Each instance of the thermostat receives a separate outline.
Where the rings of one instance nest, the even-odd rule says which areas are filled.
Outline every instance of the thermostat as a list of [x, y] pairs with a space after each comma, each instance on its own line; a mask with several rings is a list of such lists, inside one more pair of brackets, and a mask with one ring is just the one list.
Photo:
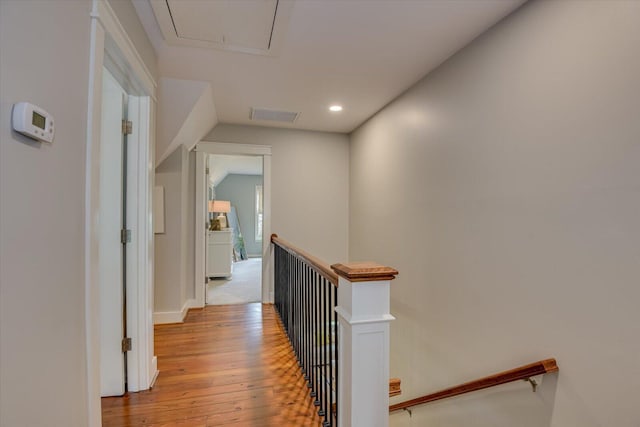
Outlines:
[[43, 109], [28, 102], [21, 102], [14, 104], [12, 115], [12, 125], [14, 130], [30, 138], [51, 143], [54, 136], [54, 121], [52, 116]]

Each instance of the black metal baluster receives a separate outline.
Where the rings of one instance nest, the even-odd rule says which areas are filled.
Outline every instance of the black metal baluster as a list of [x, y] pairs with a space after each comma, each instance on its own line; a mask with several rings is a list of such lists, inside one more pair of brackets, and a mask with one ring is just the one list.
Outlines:
[[323, 425], [328, 427], [329, 423], [331, 399], [330, 378], [330, 367], [331, 363], [330, 356], [330, 330], [329, 326], [330, 322], [329, 310], [330, 298], [329, 286], [331, 285], [327, 279], [323, 280], [324, 304], [323, 312], [324, 318], [324, 332], [325, 344], [323, 351], [325, 359], [324, 371], [325, 415]]
[[312, 337], [313, 319], [313, 272], [310, 267], [307, 272], [308, 299], [307, 304], [308, 315], [307, 316], [307, 329], [306, 334], [307, 352], [308, 368], [307, 372], [308, 376], [307, 381], [307, 388], [312, 389], [313, 353]]
[[291, 255], [287, 252], [285, 252], [285, 277], [283, 281], [283, 320], [283, 325], [286, 331], [288, 328], [288, 322], [289, 300], [289, 284], [291, 279], [290, 276], [290, 267]]
[[285, 327], [288, 339], [290, 340], [290, 326], [291, 294], [292, 272], [292, 260], [293, 262], [292, 256], [289, 252], [287, 255], [287, 279], [285, 293], [285, 304], [286, 308], [285, 313]]
[[288, 252], [284, 252], [284, 267], [282, 289], [282, 323], [286, 333], [288, 334], [287, 330], [288, 308], [288, 284], [290, 279], [289, 276], [289, 261], [290, 256]]
[[320, 330], [321, 337], [320, 354], [321, 361], [320, 366], [320, 379], [321, 379], [319, 392], [321, 393], [321, 409], [319, 413], [320, 416], [325, 417], [326, 415], [326, 375], [325, 371], [326, 363], [325, 351], [326, 345], [326, 322], [324, 310], [326, 294], [325, 295], [324, 277], [321, 277], [320, 286], [321, 297], [319, 310], [321, 319]]
[[295, 260], [294, 258], [290, 253], [289, 258], [289, 277], [287, 289], [287, 306], [288, 304], [287, 313], [287, 334], [291, 342], [291, 334], [292, 312], [292, 305], [291, 300], [293, 293], [293, 277], [295, 265]]
[[280, 323], [284, 325], [284, 288], [287, 278], [287, 254], [284, 249], [280, 249], [280, 279], [279, 290], [280, 296], [279, 298], [280, 302], [280, 309], [278, 314], [280, 315]]
[[302, 340], [303, 332], [302, 334], [303, 320], [303, 306], [302, 302], [303, 300], [304, 284], [303, 280], [304, 274], [304, 263], [305, 262], [301, 261], [299, 266], [298, 277], [298, 290], [297, 307], [298, 317], [297, 334], [298, 356], [298, 362], [300, 367], [303, 368], [303, 353]]
[[286, 292], [286, 304], [287, 308], [286, 312], [287, 328], [287, 335], [290, 340], [291, 320], [291, 297], [292, 285], [293, 277], [292, 279], [293, 271], [293, 261], [294, 261], [293, 257], [290, 253], [288, 256], [288, 276]]
[[280, 297], [280, 321], [282, 324], [284, 317], [284, 285], [287, 278], [287, 255], [283, 248], [280, 251], [280, 283], [279, 287]]
[[320, 387], [319, 391], [321, 404], [319, 414], [322, 417], [326, 416], [326, 374], [325, 369], [326, 359], [325, 355], [326, 337], [326, 333], [325, 322], [326, 322], [324, 310], [325, 304], [325, 296], [324, 277], [322, 277], [320, 281], [320, 305], [319, 309], [320, 315], [320, 336], [321, 336], [319, 349], [320, 351]]
[[279, 266], [278, 247], [274, 245], [274, 302], [274, 307], [279, 314], [278, 305], [278, 300], [279, 292], [278, 288], [279, 284]]
[[313, 385], [311, 381], [312, 376], [313, 364], [312, 354], [313, 350], [313, 340], [312, 336], [313, 314], [312, 304], [313, 292], [313, 271], [309, 268], [307, 271], [307, 328], [306, 332], [307, 338], [307, 374], [306, 378], [307, 382], [307, 388], [311, 389]]
[[299, 260], [299, 264], [297, 280], [298, 287], [297, 294], [297, 313], [296, 340], [298, 349], [297, 353], [299, 366], [302, 367], [302, 353], [301, 340], [302, 334], [301, 330], [302, 324], [302, 302], [303, 282], [302, 283], [303, 272], [302, 274], [304, 263]]
[[313, 306], [314, 314], [313, 345], [313, 356], [314, 360], [313, 379], [313, 390], [312, 395], [314, 398], [314, 406], [320, 406], [319, 385], [320, 384], [319, 377], [319, 367], [320, 361], [318, 349], [319, 339], [319, 312], [318, 308], [319, 302], [319, 295], [318, 280], [319, 276], [317, 272], [314, 272], [313, 288], [314, 296]]
[[315, 314], [314, 316], [315, 320], [314, 331], [314, 386], [315, 398], [314, 405], [320, 407], [320, 390], [319, 392], [320, 384], [320, 356], [319, 347], [321, 338], [320, 337], [320, 313], [318, 309], [320, 302], [320, 290], [319, 285], [320, 277], [316, 272], [314, 279], [314, 290], [315, 294], [314, 309]]
[[276, 271], [278, 271], [277, 293], [276, 296], [279, 305], [278, 312], [281, 319], [282, 317], [282, 285], [284, 273], [283, 256], [281, 248], [277, 247], [276, 255], [278, 264], [278, 267]]
[[299, 288], [298, 281], [298, 272], [300, 264], [300, 260], [296, 257], [295, 259], [294, 278], [293, 284], [292, 307], [292, 343], [297, 360], [298, 358], [297, 328], [298, 326], [298, 310], [297, 301]]
[[285, 265], [284, 278], [282, 286], [282, 301], [283, 303], [281, 320], [286, 333], [287, 323], [287, 313], [288, 309], [287, 302], [287, 290], [289, 279], [289, 255], [288, 251], [285, 255], [284, 261]]
[[333, 426], [333, 407], [334, 403], [333, 398], [333, 388], [335, 384], [333, 365], [335, 361], [333, 353], [335, 332], [334, 331], [333, 314], [335, 305], [335, 301], [333, 297], [333, 283], [327, 283], [329, 295], [329, 305], [327, 314], [329, 317], [329, 385], [329, 405], [327, 418], [329, 421], [329, 426]]
[[287, 299], [288, 308], [287, 313], [287, 328], [289, 340], [291, 342], [292, 321], [293, 313], [293, 303], [292, 305], [293, 288], [295, 269], [295, 257], [290, 254], [289, 279], [287, 291], [288, 292]]
[[326, 297], [325, 278], [321, 277], [320, 283], [321, 299], [321, 303], [319, 309], [321, 316], [321, 328], [322, 344], [320, 348], [321, 354], [321, 387], [322, 397], [321, 399], [322, 403], [323, 417], [326, 417], [327, 412], [326, 389], [326, 366], [327, 362], [326, 357], [327, 334], [326, 327], [326, 313], [325, 309], [326, 303]]
[[294, 349], [298, 363], [299, 365], [299, 344], [298, 340], [299, 334], [299, 310], [300, 312], [299, 302], [300, 286], [299, 277], [300, 279], [299, 272], [302, 261], [296, 257], [296, 266], [295, 285], [294, 306]]
[[340, 408], [338, 408], [338, 389], [340, 378], [338, 374], [338, 342], [340, 338], [338, 335], [338, 331], [340, 330], [338, 323], [338, 312], [335, 310], [338, 305], [338, 287], [334, 285], [333, 290], [333, 322], [334, 334], [333, 356], [335, 360], [335, 371], [336, 371], [334, 388], [335, 392], [335, 399], [336, 403], [333, 416], [334, 416], [337, 427], [338, 423], [338, 412]]
[[309, 380], [309, 356], [308, 337], [309, 315], [309, 308], [308, 304], [309, 296], [309, 268], [307, 265], [304, 272], [304, 310], [305, 314], [304, 319], [303, 338], [304, 354], [304, 377], [307, 384]]
[[304, 339], [305, 335], [306, 315], [305, 305], [306, 285], [306, 271], [307, 267], [306, 262], [302, 264], [300, 280], [301, 284], [300, 312], [301, 314], [300, 337], [299, 336], [300, 346], [300, 361], [301, 369], [303, 376], [306, 376], [306, 359], [305, 361], [306, 349]]

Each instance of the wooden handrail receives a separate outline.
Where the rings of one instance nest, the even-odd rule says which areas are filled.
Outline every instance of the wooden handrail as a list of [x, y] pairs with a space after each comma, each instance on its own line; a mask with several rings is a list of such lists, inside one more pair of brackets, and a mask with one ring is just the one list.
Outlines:
[[486, 377], [449, 388], [427, 395], [407, 401], [395, 404], [389, 406], [389, 412], [407, 409], [414, 406], [439, 400], [508, 383], [520, 380], [527, 380], [534, 376], [558, 371], [559, 369], [555, 359], [551, 358], [526, 365], [510, 370], [502, 372]]
[[290, 243], [285, 240], [278, 237], [277, 234], [271, 234], [271, 242], [278, 245], [302, 259], [316, 271], [336, 286], [338, 285], [338, 276], [331, 268], [329, 264], [325, 263], [316, 257]]

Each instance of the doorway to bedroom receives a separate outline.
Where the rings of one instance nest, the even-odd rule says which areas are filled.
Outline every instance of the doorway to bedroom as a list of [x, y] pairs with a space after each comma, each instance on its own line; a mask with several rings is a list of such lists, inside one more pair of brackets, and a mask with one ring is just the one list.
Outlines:
[[208, 154], [206, 159], [208, 173], [207, 186], [207, 197], [208, 225], [206, 241], [206, 274], [208, 281], [206, 288], [206, 304], [213, 305], [242, 304], [262, 301], [262, 268], [264, 204], [263, 189], [263, 156], [240, 155]]

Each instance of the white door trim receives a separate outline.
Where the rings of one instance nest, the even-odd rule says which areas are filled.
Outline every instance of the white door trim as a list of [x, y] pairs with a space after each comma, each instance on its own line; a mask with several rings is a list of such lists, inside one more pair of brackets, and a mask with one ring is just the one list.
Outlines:
[[[196, 212], [206, 212], [206, 185], [204, 175], [205, 154], [247, 155], [262, 156], [263, 160], [263, 232], [262, 255], [262, 303], [273, 303], [273, 279], [271, 269], [271, 244], [270, 240], [271, 232], [271, 146], [261, 145], [228, 143], [205, 141], [201, 141], [196, 146], [195, 150], [202, 160], [197, 162], [196, 169], [202, 162], [202, 168], [196, 177]], [[196, 216], [195, 279], [196, 300], [200, 292], [202, 296], [201, 306], [204, 306], [205, 284], [198, 281], [199, 276], [204, 282], [205, 272], [205, 262], [204, 223], [197, 224], [200, 216], [203, 222], [206, 214]], [[198, 181], [202, 185], [198, 191]]]
[[[195, 244], [195, 258], [194, 285], [195, 305], [203, 308], [206, 304], [205, 280], [206, 238], [206, 217], [207, 213], [206, 200], [207, 189], [206, 176], [206, 156], [204, 152], [196, 151], [195, 190], [196, 194], [195, 201], [195, 236], [194, 240]], [[202, 282], [198, 279], [201, 278]]]
[[234, 155], [271, 155], [271, 146], [263, 145], [246, 144], [236, 143], [229, 143], [205, 141], [201, 141], [196, 146], [196, 151], [199, 151], [211, 154]]
[[85, 208], [85, 322], [87, 369], [88, 418], [86, 425], [93, 427], [101, 427], [100, 374], [100, 307], [98, 259], [99, 235], [98, 230], [100, 209], [99, 200], [101, 108], [102, 96], [102, 67], [106, 66], [125, 79], [125, 89], [131, 94], [140, 97], [140, 115], [147, 115], [148, 120], [141, 119], [138, 145], [145, 152], [140, 152], [135, 179], [140, 186], [140, 196], [147, 199], [137, 203], [137, 216], [141, 222], [136, 232], [137, 244], [129, 249], [136, 252], [140, 261], [136, 272], [138, 282], [136, 290], [139, 297], [135, 307], [137, 311], [132, 317], [138, 321], [137, 328], [139, 336], [134, 345], [138, 360], [134, 363], [140, 370], [141, 389], [149, 387], [156, 374], [156, 365], [153, 356], [153, 327], [151, 311], [153, 299], [153, 251], [152, 208], [153, 164], [155, 95], [156, 83], [107, 1], [93, 0], [93, 9], [91, 15], [91, 40], [89, 62], [89, 88], [87, 129]]
[[106, 37], [102, 42], [102, 46], [91, 45], [92, 49], [97, 47], [102, 51], [113, 53], [112, 58], [118, 61], [120, 68], [126, 70], [127, 76], [131, 78], [131, 83], [135, 84], [136, 94], [151, 96], [155, 101], [155, 92], [157, 85], [151, 73], [137, 51], [134, 44], [129, 37], [119, 21], [115, 13], [107, 2], [103, 0], [93, 0], [93, 9], [91, 14], [92, 24], [99, 23], [103, 32]]

